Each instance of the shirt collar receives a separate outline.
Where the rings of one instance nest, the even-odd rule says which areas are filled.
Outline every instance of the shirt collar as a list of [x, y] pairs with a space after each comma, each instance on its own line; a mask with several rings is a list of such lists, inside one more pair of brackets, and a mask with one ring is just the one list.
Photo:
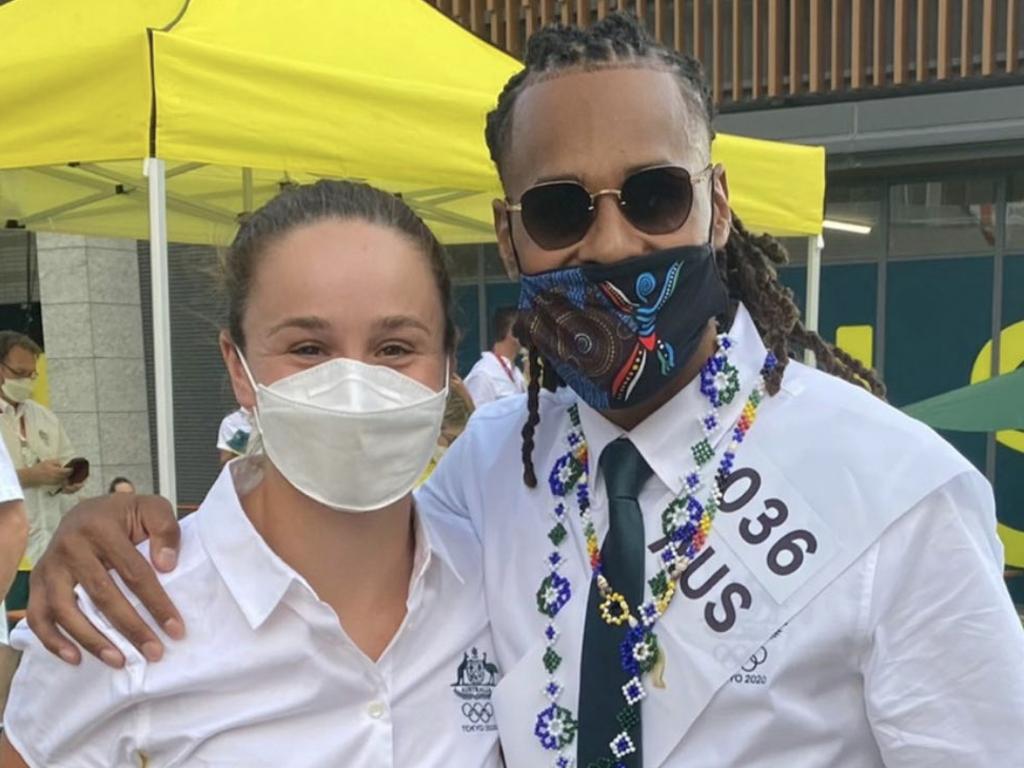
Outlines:
[[15, 405], [10, 403], [0, 397], [0, 413], [9, 417], [13, 416], [18, 418], [24, 412], [26, 404], [22, 403]]
[[[295, 582], [306, 584], [305, 579], [273, 552], [257, 531], [243, 509], [239, 499], [239, 489], [257, 482], [258, 458], [243, 458], [229, 461], [224, 468], [197, 513], [199, 536], [212, 562], [252, 628], [260, 627], [284, 598], [290, 586]], [[415, 587], [425, 575], [435, 554], [462, 582], [461, 577], [437, 529], [438, 523], [414, 508], [414, 562], [409, 592], [410, 598], [418, 591]]]
[[237, 485], [242, 487], [253, 479], [248, 473], [259, 471], [255, 460], [235, 459], [225, 466], [197, 513], [199, 536], [210, 558], [231, 594], [254, 630], [262, 625], [281, 601], [290, 585], [301, 577], [272, 551], [256, 530], [241, 506]]
[[[577, 400], [590, 458], [590, 471], [595, 483], [600, 483], [599, 457], [606, 446], [615, 439], [625, 436], [631, 440], [661, 482], [675, 494], [682, 492], [686, 476], [697, 468], [690, 449], [705, 436], [700, 421], [710, 410], [710, 405], [700, 390], [699, 375], [663, 406], [629, 432], [617, 426], [581, 400]], [[729, 404], [719, 407], [719, 428], [708, 438], [714, 448], [724, 441], [742, 410], [750, 393], [759, 380], [767, 351], [748, 311], [740, 304], [728, 335], [735, 344], [729, 352], [729, 361], [739, 372], [740, 390]]]
[[456, 578], [461, 584], [466, 582], [457, 567], [456, 563], [439, 529], [444, 523], [434, 518], [428, 510], [420, 510], [414, 502], [415, 538], [415, 552], [413, 574], [413, 582], [419, 580], [424, 574], [435, 556]]

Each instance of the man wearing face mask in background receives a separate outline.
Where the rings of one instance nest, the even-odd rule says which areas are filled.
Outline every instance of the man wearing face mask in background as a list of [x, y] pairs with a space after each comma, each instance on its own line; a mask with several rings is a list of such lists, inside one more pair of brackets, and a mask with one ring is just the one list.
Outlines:
[[24, 493], [30, 529], [26, 558], [31, 566], [43, 553], [59, 523], [63, 510], [61, 494], [75, 494], [81, 489], [82, 484], [69, 485], [66, 480], [72, 472], [64, 466], [76, 454], [56, 414], [31, 398], [37, 376], [37, 360], [42, 351], [36, 343], [26, 335], [12, 331], [1, 331], [0, 336], [0, 433], [11, 458]]

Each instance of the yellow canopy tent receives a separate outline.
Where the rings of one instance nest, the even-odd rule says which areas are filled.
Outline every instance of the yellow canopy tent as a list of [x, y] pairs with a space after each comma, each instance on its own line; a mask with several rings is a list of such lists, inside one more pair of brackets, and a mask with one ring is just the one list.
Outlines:
[[[5, 74], [0, 83], [0, 221], [39, 230], [145, 238], [149, 233], [142, 159], [156, 156], [167, 162], [168, 234], [172, 241], [223, 244], [233, 236], [237, 214], [271, 197], [282, 183], [324, 176], [359, 178], [407, 196], [447, 243], [490, 240], [490, 201], [499, 188], [482, 139], [483, 116], [520, 63], [467, 32], [421, 0], [261, 3], [234, 0], [160, 0], [80, 3], [73, 0], [18, 0], [0, 8], [0, 38]], [[821, 227], [824, 163], [822, 149], [722, 136], [716, 141], [716, 159], [729, 168], [734, 207], [752, 229], [787, 235], [817, 234]]]
[[[174, 482], [166, 273], [166, 241], [224, 244], [233, 236], [239, 214], [257, 207], [287, 183], [325, 177], [357, 178], [403, 195], [448, 244], [492, 240], [490, 201], [500, 190], [483, 141], [483, 117], [520, 63], [469, 33], [422, 0], [346, 0], [339, 2], [252, 3], [239, 0], [158, 0], [134, 1], [17, 0], [0, 7], [0, 40], [4, 75], [0, 82], [0, 225], [37, 230], [151, 239], [153, 260], [154, 354], [156, 368], [159, 488], [173, 500]], [[816, 235], [821, 231], [824, 185], [824, 150], [723, 136], [716, 141], [715, 158], [728, 166], [733, 205], [751, 229], [787, 235]]]

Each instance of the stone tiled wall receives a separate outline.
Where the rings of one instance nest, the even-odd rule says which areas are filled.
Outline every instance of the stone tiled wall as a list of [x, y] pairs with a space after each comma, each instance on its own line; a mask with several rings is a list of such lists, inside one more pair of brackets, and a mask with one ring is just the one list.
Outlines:
[[121, 475], [130, 478], [141, 492], [151, 492], [153, 486], [136, 241], [39, 233], [37, 239], [40, 291], [52, 409], [60, 418], [78, 454], [90, 459], [92, 474], [83, 496], [103, 494], [112, 478]]

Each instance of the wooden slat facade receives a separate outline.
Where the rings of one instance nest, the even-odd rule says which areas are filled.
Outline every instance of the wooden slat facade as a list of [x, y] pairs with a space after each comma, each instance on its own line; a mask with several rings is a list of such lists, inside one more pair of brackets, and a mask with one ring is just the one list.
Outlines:
[[1024, 73], [1024, 60], [1020, 32], [1023, 0], [707, 0], [425, 0], [479, 36], [520, 57], [531, 34], [554, 21], [586, 27], [618, 10], [636, 14], [662, 43], [699, 58], [704, 63], [715, 102], [740, 102], [808, 93], [821, 94], [905, 86], [928, 81]]

